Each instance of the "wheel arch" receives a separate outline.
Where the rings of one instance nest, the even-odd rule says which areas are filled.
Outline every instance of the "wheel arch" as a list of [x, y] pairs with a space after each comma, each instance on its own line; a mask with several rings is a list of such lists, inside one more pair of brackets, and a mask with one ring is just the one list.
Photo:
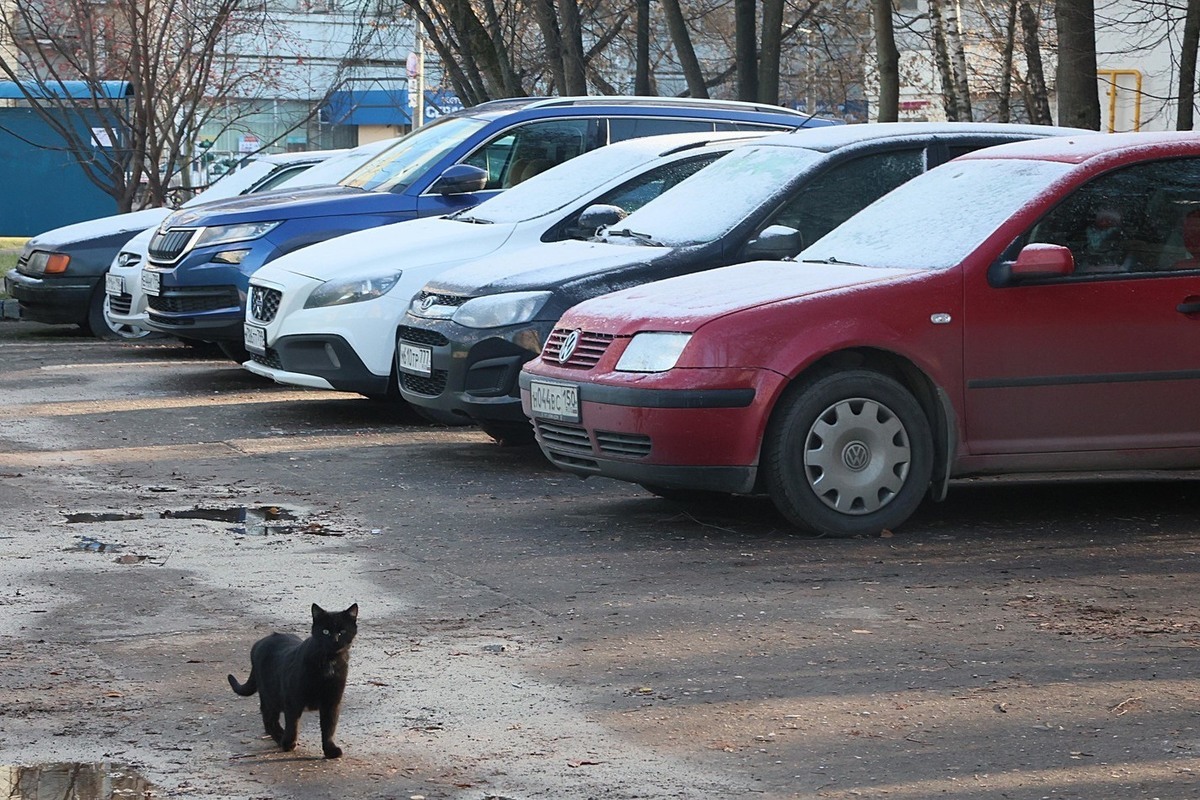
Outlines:
[[[852, 369], [866, 369], [888, 376], [911, 392], [928, 419], [934, 447], [930, 494], [935, 501], [944, 499], [952, 469], [952, 463], [957, 444], [957, 421], [953, 406], [946, 391], [939, 386], [912, 360], [895, 352], [872, 347], [854, 347], [828, 353], [804, 368], [790, 380], [776, 398], [766, 424], [766, 429], [770, 428], [783, 403], [784, 398], [826, 375]], [[767, 442], [765, 434], [760, 444], [760, 461]], [[762, 491], [762, 475], [760, 470], [756, 490]]]

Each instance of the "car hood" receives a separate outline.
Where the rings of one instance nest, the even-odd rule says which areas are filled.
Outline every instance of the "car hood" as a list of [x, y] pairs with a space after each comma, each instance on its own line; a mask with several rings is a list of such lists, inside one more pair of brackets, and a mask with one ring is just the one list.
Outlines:
[[26, 245], [26, 252], [34, 249], [51, 250], [82, 242], [127, 233], [131, 235], [156, 226], [171, 213], [169, 208], [152, 208], [129, 213], [110, 216], [73, 224], [50, 230], [32, 238]]
[[601, 242], [570, 240], [537, 245], [505, 253], [499, 258], [478, 260], [443, 273], [426, 287], [431, 291], [470, 295], [546, 289], [552, 289], [567, 283], [623, 267], [655, 260], [673, 252], [673, 248], [632, 245], [620, 245]]
[[337, 275], [391, 267], [407, 269], [447, 262], [483, 257], [500, 247], [512, 234], [517, 226], [509, 224], [472, 224], [436, 217], [402, 222], [356, 232], [315, 244], [282, 256], [257, 271], [256, 276], [268, 281], [284, 280], [289, 273], [317, 280], [326, 280]]
[[383, 192], [370, 192], [350, 187], [334, 186], [316, 188], [274, 191], [205, 204], [198, 207], [177, 212], [171, 216], [171, 224], [181, 226], [208, 226], [244, 223], [377, 213], [394, 213], [414, 206], [411, 197]]
[[563, 325], [619, 335], [630, 335], [641, 330], [694, 330], [705, 323], [727, 315], [797, 298], [858, 287], [908, 276], [920, 270], [865, 267], [850, 265], [766, 261], [746, 263], [660, 281], [611, 293], [584, 302], [574, 307], [562, 321]]

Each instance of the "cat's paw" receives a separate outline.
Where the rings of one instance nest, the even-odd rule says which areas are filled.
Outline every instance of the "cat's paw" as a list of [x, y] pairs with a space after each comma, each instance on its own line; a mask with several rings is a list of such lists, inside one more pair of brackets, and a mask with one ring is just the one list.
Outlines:
[[343, 753], [342, 749], [333, 743], [323, 743], [323, 750], [325, 758], [332, 759], [341, 757]]

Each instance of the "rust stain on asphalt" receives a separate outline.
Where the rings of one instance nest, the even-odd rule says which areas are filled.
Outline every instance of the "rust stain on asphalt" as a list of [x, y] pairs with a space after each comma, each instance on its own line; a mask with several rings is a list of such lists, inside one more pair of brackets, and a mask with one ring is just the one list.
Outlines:
[[281, 453], [386, 446], [420, 445], [436, 443], [485, 443], [489, 437], [474, 429], [456, 430], [426, 430], [391, 433], [312, 436], [258, 439], [239, 439], [208, 443], [16, 453], [0, 453], [0, 468], [22, 468], [71, 464], [96, 464], [138, 462], [198, 460], [220, 456], [240, 455], [251, 456]]

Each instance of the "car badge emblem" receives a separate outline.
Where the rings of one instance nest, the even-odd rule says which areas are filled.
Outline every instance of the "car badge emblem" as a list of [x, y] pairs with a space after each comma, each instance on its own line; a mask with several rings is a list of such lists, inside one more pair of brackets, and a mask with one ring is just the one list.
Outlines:
[[434, 295], [426, 295], [420, 302], [420, 308], [424, 311], [429, 311], [433, 306], [437, 304], [438, 298]]
[[570, 332], [563, 341], [558, 354], [557, 359], [560, 364], [564, 364], [568, 362], [579, 344], [581, 332], [578, 328]]
[[258, 319], [262, 319], [263, 303], [262, 293], [257, 290], [253, 290], [251, 297], [251, 311], [253, 316]]

